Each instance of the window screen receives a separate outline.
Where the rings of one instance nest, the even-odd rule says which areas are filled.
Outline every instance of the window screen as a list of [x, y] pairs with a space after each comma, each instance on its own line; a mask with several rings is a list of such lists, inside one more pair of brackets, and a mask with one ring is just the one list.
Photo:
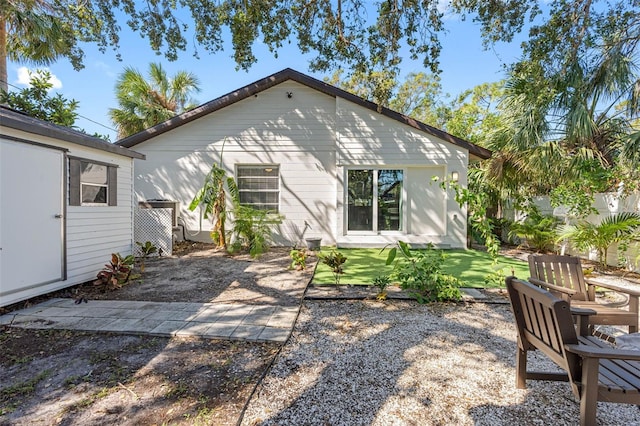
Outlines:
[[239, 193], [240, 203], [260, 210], [266, 210], [274, 212], [279, 212], [279, 166], [262, 166], [252, 165], [250, 166], [237, 166], [237, 182]]

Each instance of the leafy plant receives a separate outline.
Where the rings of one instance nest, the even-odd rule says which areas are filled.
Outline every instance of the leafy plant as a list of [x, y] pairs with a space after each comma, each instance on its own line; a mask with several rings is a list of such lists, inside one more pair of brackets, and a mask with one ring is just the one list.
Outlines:
[[[487, 194], [483, 192], [469, 190], [452, 179], [446, 179], [440, 183], [440, 187], [444, 190], [451, 189], [455, 192], [455, 200], [461, 206], [467, 206], [467, 221], [470, 232], [477, 234], [483, 240], [488, 252], [492, 258], [496, 259], [500, 248], [500, 239], [494, 234], [492, 221], [487, 213], [487, 209], [490, 204]], [[440, 179], [433, 176], [432, 180], [436, 182]]]
[[[485, 276], [484, 281], [487, 287], [496, 288], [505, 286], [505, 280], [506, 276], [505, 275], [504, 268], [496, 263], [493, 267], [493, 271]], [[511, 268], [510, 275], [513, 276], [516, 274], [513, 268]]]
[[145, 262], [146, 258], [155, 253], [158, 252], [158, 248], [150, 241], [146, 241], [145, 243], [137, 242], [136, 243], [139, 247], [142, 254], [141, 259], [142, 257], [140, 268], [141, 272], [144, 272], [145, 268]]
[[111, 256], [111, 261], [97, 274], [97, 278], [94, 282], [95, 285], [102, 286], [106, 289], [115, 289], [121, 287], [121, 285], [129, 281], [135, 259], [133, 255], [129, 255], [123, 258], [119, 253], [113, 253]]
[[599, 264], [602, 268], [606, 267], [606, 262], [608, 250], [612, 245], [617, 243], [622, 245], [626, 245], [637, 237], [637, 232], [640, 227], [640, 214], [636, 213], [627, 212], [606, 217], [598, 224], [593, 224], [585, 220], [578, 221], [575, 225], [565, 225], [561, 229], [557, 240], [568, 239], [577, 250], [586, 251], [593, 249], [597, 250]]
[[297, 270], [304, 270], [306, 267], [306, 260], [308, 256], [306, 249], [303, 248], [299, 250], [293, 249], [290, 253], [290, 257], [292, 261], [290, 268]]
[[204, 205], [204, 210], [203, 215], [204, 219], [208, 219], [210, 215], [213, 216], [214, 225], [210, 235], [218, 248], [227, 249], [227, 245], [225, 228], [226, 216], [226, 193], [224, 185], [226, 180], [228, 186], [233, 182], [233, 178], [227, 177], [226, 172], [222, 167], [222, 156], [224, 151], [225, 137], [222, 147], [219, 164], [213, 164], [211, 169], [205, 178], [202, 188], [197, 192], [189, 206], [189, 210], [193, 211], [200, 205]]
[[441, 301], [456, 301], [461, 299], [460, 282], [457, 278], [441, 271], [446, 257], [442, 250], [435, 250], [432, 244], [428, 244], [427, 249], [423, 251], [411, 251], [409, 244], [399, 241], [396, 247], [392, 248], [388, 255], [386, 264], [391, 265], [397, 257], [398, 249], [403, 258], [396, 262], [393, 273], [400, 283], [401, 288], [408, 290], [409, 295], [414, 298], [420, 303], [425, 303]]
[[381, 301], [386, 300], [387, 296], [386, 288], [388, 287], [391, 282], [391, 279], [389, 275], [379, 275], [373, 278], [373, 284], [374, 286], [378, 287], [378, 292], [376, 296], [376, 299]]
[[232, 244], [231, 251], [238, 251], [243, 249], [247, 249], [252, 257], [259, 256], [267, 251], [271, 242], [272, 227], [282, 222], [283, 216], [271, 211], [265, 210], [260, 210], [240, 204], [238, 188], [234, 180], [230, 177], [227, 183], [231, 197], [233, 201], [233, 227], [231, 233]]
[[344, 266], [343, 266], [347, 259], [343, 254], [337, 251], [333, 250], [328, 254], [321, 256], [322, 262], [331, 268], [335, 280], [335, 284], [339, 286], [341, 274], [344, 274]]
[[534, 209], [529, 214], [522, 222], [515, 222], [511, 224], [509, 235], [512, 238], [516, 236], [523, 240], [524, 244], [537, 252], [552, 251], [557, 240], [558, 234], [557, 229], [560, 222], [557, 218], [547, 215], [543, 215]]
[[248, 250], [252, 257], [257, 257], [266, 252], [270, 246], [272, 226], [282, 222], [282, 217], [265, 210], [260, 210], [238, 204], [234, 207], [233, 214], [232, 242], [231, 249], [232, 252], [243, 250]]

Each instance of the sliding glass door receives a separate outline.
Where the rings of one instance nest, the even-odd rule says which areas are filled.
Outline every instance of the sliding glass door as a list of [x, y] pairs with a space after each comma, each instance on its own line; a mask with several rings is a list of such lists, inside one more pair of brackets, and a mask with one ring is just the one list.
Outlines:
[[348, 231], [367, 231], [371, 232], [390, 231], [401, 231], [403, 226], [402, 222], [403, 212], [403, 170], [383, 169], [379, 170], [371, 169], [355, 169], [347, 171], [347, 197], [348, 201], [347, 224]]

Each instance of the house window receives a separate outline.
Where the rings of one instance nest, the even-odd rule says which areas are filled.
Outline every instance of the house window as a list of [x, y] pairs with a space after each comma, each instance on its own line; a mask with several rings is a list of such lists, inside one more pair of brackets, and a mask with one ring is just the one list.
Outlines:
[[240, 204], [260, 210], [265, 210], [277, 213], [279, 210], [279, 166], [275, 165], [244, 165], [236, 167], [237, 173], [236, 173]]
[[400, 231], [404, 228], [402, 223], [403, 211], [403, 170], [384, 169], [380, 170], [367, 169], [347, 170], [347, 196], [348, 202], [347, 223], [348, 231]]
[[107, 164], [82, 159], [70, 158], [69, 163], [70, 177], [69, 204], [73, 206], [78, 206], [82, 205], [113, 206], [117, 205], [117, 195], [116, 191], [117, 179], [117, 167]]

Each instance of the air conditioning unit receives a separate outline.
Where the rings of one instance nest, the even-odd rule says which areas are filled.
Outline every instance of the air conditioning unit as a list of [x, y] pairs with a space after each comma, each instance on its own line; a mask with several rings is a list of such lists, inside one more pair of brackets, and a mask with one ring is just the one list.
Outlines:
[[172, 208], [172, 218], [173, 228], [178, 226], [177, 218], [178, 219], [180, 212], [180, 202], [178, 201], [162, 199], [152, 199], [148, 200], [139, 202], [139, 208]]

